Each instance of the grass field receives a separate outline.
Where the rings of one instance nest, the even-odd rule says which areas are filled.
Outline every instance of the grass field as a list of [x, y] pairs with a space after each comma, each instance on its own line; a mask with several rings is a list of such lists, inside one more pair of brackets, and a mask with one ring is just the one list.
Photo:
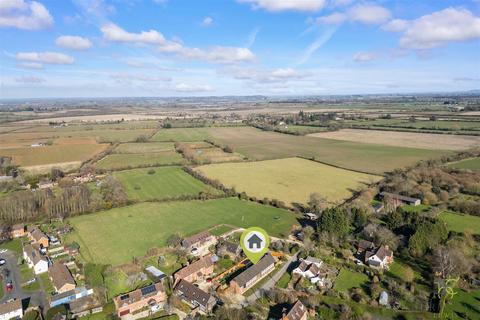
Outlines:
[[199, 128], [181, 128], [161, 129], [153, 136], [151, 140], [154, 141], [202, 141], [210, 138], [209, 132], [210, 128], [206, 127], [201, 127]]
[[480, 158], [474, 158], [470, 159], [467, 159], [456, 162], [450, 163], [448, 166], [452, 168], [460, 169], [479, 170], [480, 170]]
[[274, 128], [282, 132], [297, 134], [300, 135], [312, 134], [313, 133], [323, 132], [327, 130], [327, 127], [303, 126], [305, 125], [281, 125], [283, 126], [278, 126]]
[[108, 146], [104, 144], [98, 144], [94, 139], [84, 138], [79, 139], [58, 139], [53, 142], [53, 145], [49, 145], [38, 147], [26, 147], [6, 149], [0, 149], [0, 155], [12, 157], [14, 163], [24, 167], [37, 166], [52, 164], [59, 164], [69, 162], [81, 162], [87, 160], [105, 149]]
[[355, 142], [387, 145], [394, 146], [429, 149], [436, 150], [465, 150], [480, 145], [480, 137], [476, 136], [450, 135], [442, 135], [426, 133], [404, 132], [354, 129], [342, 129], [344, 130], [311, 134], [310, 137], [315, 137]]
[[[114, 177], [122, 183], [130, 199], [139, 200], [144, 200], [161, 199], [185, 195], [197, 195], [202, 192], [218, 194], [222, 192], [194, 178], [185, 172], [179, 167], [158, 167], [147, 169], [138, 169], [115, 172]], [[149, 170], [154, 170], [154, 174], [149, 174]]]
[[299, 158], [286, 158], [288, 159], [271, 160], [255, 162], [215, 164], [197, 167], [196, 170], [211, 179], [218, 180], [228, 187], [235, 187], [236, 190], [261, 199], [266, 197], [270, 199], [278, 199], [288, 204], [293, 203], [300, 203], [305, 204], [308, 200], [311, 193], [318, 192], [330, 202], [339, 202], [352, 196], [351, 189], [357, 189], [364, 185], [378, 181], [381, 177], [337, 168], [312, 161]]
[[132, 168], [145, 166], [166, 165], [177, 165], [185, 163], [185, 161], [182, 156], [178, 153], [174, 151], [165, 151], [156, 153], [136, 154], [111, 154], [100, 160], [96, 164], [96, 168], [101, 169], [110, 170]]
[[452, 212], [445, 211], [445, 212], [440, 213], [439, 218], [447, 223], [447, 226], [449, 230], [457, 232], [463, 232], [469, 230], [476, 234], [480, 234], [480, 217], [469, 215], [459, 214]]
[[119, 145], [114, 151], [116, 153], [125, 153], [129, 154], [142, 153], [156, 153], [166, 151], [174, 151], [174, 144], [169, 142], [150, 142], [148, 143], [124, 143]]
[[399, 168], [414, 164], [421, 160], [436, 158], [449, 153], [449, 151], [399, 147], [327, 139], [304, 136], [297, 136], [271, 132], [265, 132], [249, 127], [242, 127], [238, 128], [210, 128], [209, 132], [213, 139], [222, 144], [232, 146], [236, 152], [255, 160], [262, 160], [284, 158], [296, 156], [313, 157], [319, 161], [349, 169], [379, 174]]
[[352, 288], [363, 288], [361, 287], [369, 281], [368, 276], [362, 273], [354, 272], [347, 269], [341, 269], [339, 274], [335, 280], [334, 289], [338, 291], [347, 291]]
[[271, 236], [279, 236], [288, 233], [293, 225], [297, 224], [297, 220], [291, 212], [233, 198], [207, 201], [170, 202], [162, 203], [144, 203], [76, 217], [69, 220], [75, 231], [68, 236], [67, 242], [76, 241], [80, 244], [82, 256], [89, 262], [117, 265], [131, 262], [133, 256], [143, 256], [149, 248], [165, 246], [167, 237], [176, 232], [182, 235], [191, 235], [220, 224], [226, 223], [242, 227], [258, 226], [264, 228]]
[[452, 301], [447, 304], [445, 308], [446, 319], [470, 319], [472, 320], [480, 318], [480, 309], [479, 305], [480, 297], [480, 290], [477, 290], [470, 292], [460, 289], [456, 289], [455, 291], [457, 294], [453, 297]]
[[242, 161], [244, 157], [237, 153], [229, 153], [225, 152], [220, 148], [211, 146], [206, 148], [196, 148], [195, 151], [196, 155], [195, 158], [198, 163], [216, 163], [225, 162], [238, 161]]

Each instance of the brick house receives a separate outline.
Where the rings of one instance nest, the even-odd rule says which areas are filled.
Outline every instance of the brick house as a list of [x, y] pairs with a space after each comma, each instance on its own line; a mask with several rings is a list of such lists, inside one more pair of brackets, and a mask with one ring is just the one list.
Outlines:
[[193, 308], [198, 307], [201, 312], [205, 313], [209, 313], [215, 304], [216, 302], [214, 297], [210, 294], [202, 290], [191, 283], [183, 279], [179, 281], [174, 290], [174, 294]]
[[30, 240], [34, 243], [38, 243], [40, 245], [45, 248], [48, 248], [49, 246], [49, 239], [47, 235], [41, 231], [38, 227], [34, 226], [29, 230], [29, 236]]
[[49, 276], [57, 293], [63, 293], [72, 290], [76, 288], [76, 283], [68, 268], [62, 263], [56, 262], [48, 269]]
[[163, 306], [163, 305], [167, 298], [165, 291], [161, 283], [156, 283], [118, 296], [113, 299], [118, 316], [120, 317], [134, 313], [139, 310], [145, 308], [154, 308], [154, 306]]
[[212, 236], [209, 231], [205, 231], [186, 238], [181, 242], [182, 247], [190, 253], [197, 255], [203, 255], [208, 254], [208, 248], [211, 246], [216, 244], [216, 237]]
[[299, 301], [297, 301], [289, 311], [287, 314], [282, 317], [282, 320], [307, 320], [308, 315], [308, 311], [304, 304]]
[[214, 264], [215, 256], [211, 255], [205, 256], [181, 269], [174, 274], [175, 285], [182, 279], [192, 283], [201, 280], [210, 275], [214, 272]]
[[25, 236], [27, 233], [27, 229], [25, 224], [16, 224], [11, 227], [11, 237], [14, 238], [19, 238]]
[[0, 320], [2, 320], [21, 319], [23, 316], [23, 311], [22, 300], [20, 299], [16, 299], [16, 300], [0, 304]]

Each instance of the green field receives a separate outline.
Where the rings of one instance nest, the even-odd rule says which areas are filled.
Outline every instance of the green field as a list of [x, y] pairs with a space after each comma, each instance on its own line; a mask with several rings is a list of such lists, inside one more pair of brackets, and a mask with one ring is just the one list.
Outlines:
[[[130, 199], [139, 200], [143, 200], [162, 199], [171, 197], [175, 197], [183, 195], [197, 195], [201, 192], [216, 194], [222, 193], [219, 190], [207, 185], [188, 174], [179, 167], [157, 167], [148, 169], [138, 169], [114, 172], [114, 177], [122, 183]], [[153, 169], [153, 174], [150, 173]]]
[[218, 180], [228, 187], [234, 187], [239, 192], [245, 192], [249, 195], [261, 199], [265, 198], [281, 200], [288, 204], [293, 203], [299, 203], [306, 204], [311, 193], [317, 192], [331, 202], [341, 202], [352, 195], [352, 189], [358, 189], [365, 185], [378, 181], [381, 177], [337, 168], [312, 161], [299, 158], [289, 158], [285, 159], [252, 162], [215, 164], [197, 167], [196, 170], [211, 179]]
[[459, 169], [479, 170], [480, 170], [480, 158], [474, 158], [470, 159], [467, 159], [456, 162], [450, 163], [448, 166], [452, 168]]
[[139, 153], [156, 153], [166, 151], [174, 151], [174, 144], [169, 142], [163, 143], [165, 142], [150, 142], [148, 143], [124, 143], [119, 145], [114, 151], [116, 153], [138, 154]]
[[210, 128], [209, 133], [215, 141], [223, 145], [231, 145], [236, 152], [255, 160], [265, 160], [301, 156], [309, 158], [313, 157], [317, 160], [343, 168], [379, 174], [399, 168], [414, 164], [421, 160], [436, 158], [451, 152], [440, 150], [430, 150], [414, 148], [410, 148], [353, 142], [304, 136], [297, 136], [272, 132], [266, 132], [250, 127], [243, 127], [239, 128]]
[[281, 132], [290, 133], [299, 135], [303, 135], [321, 132], [327, 131], [327, 127], [322, 127], [299, 125], [282, 125], [284, 126], [279, 126], [275, 127], [275, 129]]
[[133, 256], [143, 256], [149, 248], [165, 246], [167, 237], [176, 232], [182, 235], [191, 235], [224, 223], [242, 227], [258, 226], [264, 228], [271, 236], [279, 236], [289, 233], [292, 226], [298, 223], [295, 215], [287, 211], [251, 202], [243, 201], [233, 198], [217, 200], [155, 203], [144, 203], [76, 217], [68, 219], [75, 231], [68, 236], [67, 242], [76, 241], [81, 245], [80, 251], [83, 257], [89, 262], [117, 265], [131, 262]]
[[467, 292], [461, 289], [455, 289], [456, 294], [450, 302], [446, 304], [445, 311], [446, 319], [470, 319], [472, 320], [480, 318], [480, 309], [479, 305], [480, 297], [480, 290], [476, 290], [471, 292]]
[[208, 127], [200, 127], [198, 128], [181, 128], [161, 129], [153, 136], [151, 140], [154, 141], [202, 141], [210, 138], [209, 132], [210, 128]]
[[352, 288], [362, 288], [362, 285], [366, 284], [369, 280], [368, 276], [362, 273], [354, 272], [347, 269], [341, 269], [339, 274], [335, 280], [334, 289], [338, 291], [347, 291]]
[[98, 130], [66, 131], [55, 132], [55, 135], [62, 137], [71, 137], [75, 138], [80, 137], [91, 137], [96, 138], [100, 142], [128, 142], [135, 141], [138, 137], [143, 136], [149, 137], [155, 131], [150, 129], [134, 129], [122, 130], [96, 129]]
[[177, 165], [185, 163], [185, 161], [182, 156], [178, 153], [174, 151], [162, 151], [164, 152], [141, 154], [111, 154], [102, 159], [96, 163], [96, 168], [101, 169], [108, 170], [123, 169], [139, 167], [145, 166], [166, 165]]
[[439, 214], [439, 218], [447, 223], [447, 226], [449, 230], [457, 232], [463, 232], [469, 230], [476, 234], [480, 234], [480, 217], [476, 216], [460, 214], [455, 213], [446, 211]]

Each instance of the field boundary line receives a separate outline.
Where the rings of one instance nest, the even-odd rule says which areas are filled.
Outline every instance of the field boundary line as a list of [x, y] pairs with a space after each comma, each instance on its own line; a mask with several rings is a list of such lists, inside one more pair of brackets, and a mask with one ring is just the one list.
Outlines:
[[358, 173], [365, 174], [382, 177], [386, 177], [386, 173], [380, 174], [370, 172], [357, 170], [343, 167], [325, 162], [311, 157], [297, 156], [295, 157], [298, 158], [306, 160], [311, 161], [325, 165], [327, 165], [335, 168], [349, 171]]

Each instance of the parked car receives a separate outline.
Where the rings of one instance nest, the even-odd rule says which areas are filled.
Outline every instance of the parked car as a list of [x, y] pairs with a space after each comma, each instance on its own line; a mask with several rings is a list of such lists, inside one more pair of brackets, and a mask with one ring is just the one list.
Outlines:
[[5, 249], [0, 249], [0, 255], [1, 253], [5, 253], [8, 251]]
[[9, 292], [13, 291], [13, 285], [12, 281], [8, 281], [6, 285], [6, 289], [8, 293]]
[[4, 259], [0, 259], [0, 266], [2, 266], [6, 264], [6, 260]]

